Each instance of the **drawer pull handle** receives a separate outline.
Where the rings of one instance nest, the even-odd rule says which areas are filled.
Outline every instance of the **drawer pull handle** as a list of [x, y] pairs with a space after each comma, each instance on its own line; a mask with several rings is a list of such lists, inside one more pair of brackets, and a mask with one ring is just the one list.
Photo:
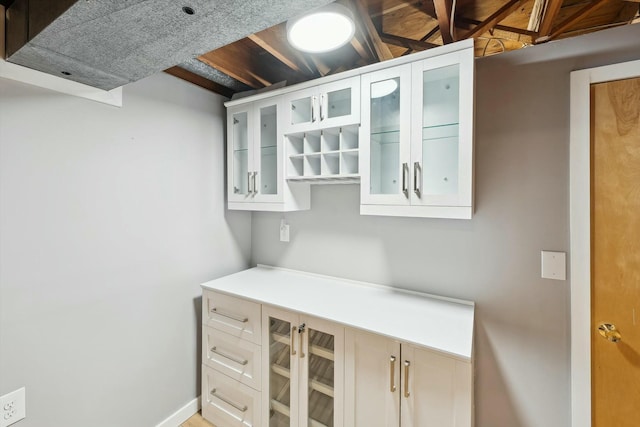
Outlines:
[[395, 378], [395, 367], [396, 357], [394, 356], [390, 356], [390, 392], [394, 393], [396, 391]]
[[225, 313], [220, 311], [216, 308], [212, 308], [211, 312], [219, 315], [239, 322], [246, 323], [249, 321], [248, 317], [243, 317], [231, 314]]
[[410, 362], [405, 360], [404, 365], [404, 397], [406, 398], [410, 397], [409, 386], [409, 372]]
[[305, 329], [306, 325], [304, 322], [303, 324], [299, 326], [298, 330], [299, 334], [299, 358], [304, 358], [305, 354], [303, 350], [303, 336], [305, 332]]
[[211, 352], [221, 356], [234, 362], [244, 366], [248, 364], [248, 360], [244, 359], [244, 360], [233, 357], [218, 350], [216, 346], [215, 346], [211, 348]]
[[241, 412], [246, 412], [248, 408], [248, 406], [244, 405], [239, 405], [224, 397], [218, 393], [216, 388], [215, 388], [211, 391], [211, 395], [224, 402]]

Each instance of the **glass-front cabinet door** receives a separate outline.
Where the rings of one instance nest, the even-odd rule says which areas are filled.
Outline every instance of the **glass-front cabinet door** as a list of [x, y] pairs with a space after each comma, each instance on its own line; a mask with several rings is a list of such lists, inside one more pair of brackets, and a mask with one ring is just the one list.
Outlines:
[[263, 343], [268, 343], [268, 347], [263, 347], [263, 359], [268, 369], [263, 370], [263, 427], [343, 427], [344, 370], [344, 328], [318, 319], [304, 318], [293, 313], [269, 307], [263, 307]]
[[256, 120], [254, 151], [254, 170], [255, 176], [252, 183], [254, 187], [254, 197], [256, 202], [276, 202], [281, 200], [282, 191], [280, 187], [282, 186], [282, 153], [283, 147], [281, 125], [279, 119], [279, 109], [278, 100], [269, 99], [264, 101], [254, 102], [254, 113]]
[[251, 169], [251, 152], [250, 147], [253, 140], [251, 122], [252, 110], [250, 106], [243, 106], [242, 109], [229, 110], [227, 115], [228, 119], [227, 127], [228, 135], [227, 158], [228, 176], [228, 199], [231, 201], [245, 201], [252, 196], [251, 187], [252, 170]]
[[415, 184], [411, 197], [413, 205], [449, 206], [471, 206], [472, 198], [472, 188], [471, 184], [473, 139], [472, 129], [473, 117], [473, 74], [473, 58], [469, 55], [457, 52], [413, 63], [413, 73], [414, 97], [412, 123], [412, 161], [411, 168], [412, 180]]
[[303, 319], [301, 336], [304, 342], [301, 367], [301, 402], [300, 427], [342, 427], [344, 416], [343, 412], [344, 388], [344, 328], [318, 319]]
[[411, 64], [362, 75], [362, 113], [361, 134], [363, 139], [360, 156], [361, 184], [361, 199], [363, 204], [408, 205], [410, 200], [410, 150]]
[[284, 105], [285, 117], [285, 133], [294, 133], [326, 128], [343, 126], [360, 123], [360, 76], [350, 78], [293, 92], [285, 95]]
[[282, 130], [279, 98], [273, 98], [229, 108], [227, 115], [228, 119], [227, 128], [228, 201], [233, 202], [279, 202], [283, 201], [282, 180]]

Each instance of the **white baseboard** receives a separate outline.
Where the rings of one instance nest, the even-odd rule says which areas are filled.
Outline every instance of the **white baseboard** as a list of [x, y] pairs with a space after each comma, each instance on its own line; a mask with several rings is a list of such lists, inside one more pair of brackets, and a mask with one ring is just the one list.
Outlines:
[[194, 415], [200, 410], [201, 405], [200, 395], [198, 397], [189, 402], [166, 419], [155, 426], [158, 427], [178, 427], [189, 418]]

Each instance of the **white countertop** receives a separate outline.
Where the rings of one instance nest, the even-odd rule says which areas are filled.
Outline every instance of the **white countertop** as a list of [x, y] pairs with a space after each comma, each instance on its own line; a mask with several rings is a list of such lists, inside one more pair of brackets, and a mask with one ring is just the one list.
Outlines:
[[305, 314], [393, 338], [399, 341], [426, 347], [448, 354], [465, 361], [471, 361], [473, 352], [474, 306], [472, 302], [443, 298], [401, 289], [265, 266], [260, 266], [204, 283], [202, 288]]

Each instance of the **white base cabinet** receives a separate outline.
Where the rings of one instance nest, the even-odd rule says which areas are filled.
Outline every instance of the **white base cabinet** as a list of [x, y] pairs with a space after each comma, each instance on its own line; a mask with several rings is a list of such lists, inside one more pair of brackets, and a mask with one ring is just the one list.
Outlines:
[[[465, 302], [304, 273], [260, 266], [203, 284], [203, 346], [202, 397], [203, 417], [219, 427], [473, 427], [473, 303]], [[437, 326], [445, 323], [450, 327], [445, 331]]]

